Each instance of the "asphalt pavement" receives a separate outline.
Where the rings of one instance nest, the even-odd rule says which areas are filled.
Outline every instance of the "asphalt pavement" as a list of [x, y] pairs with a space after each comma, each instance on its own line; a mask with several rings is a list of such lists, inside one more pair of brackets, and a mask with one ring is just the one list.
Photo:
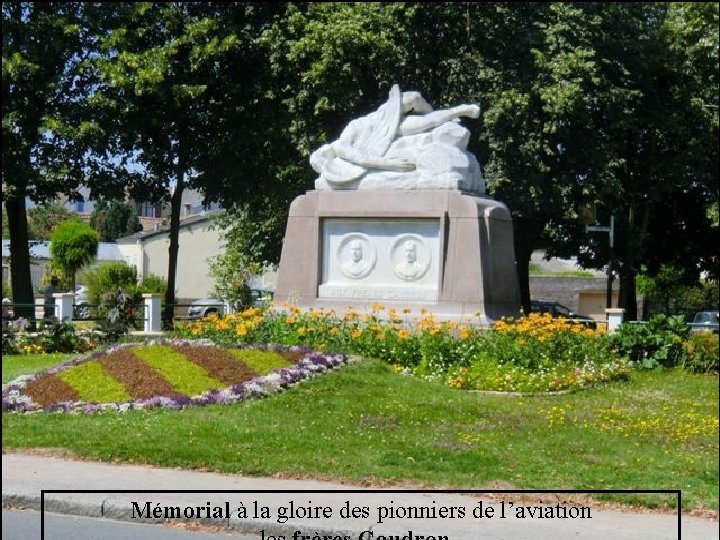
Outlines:
[[168, 520], [197, 522], [261, 536], [263, 540], [500, 540], [616, 539], [707, 540], [720, 537], [719, 521], [670, 513], [624, 512], [595, 505], [579, 495], [558, 493], [514, 494], [506, 493], [486, 494], [463, 492], [425, 491], [397, 488], [375, 489], [321, 481], [250, 477], [136, 465], [99, 463], [33, 455], [4, 453], [2, 457], [2, 499], [4, 505], [28, 508], [56, 513], [143, 523], [161, 523]]

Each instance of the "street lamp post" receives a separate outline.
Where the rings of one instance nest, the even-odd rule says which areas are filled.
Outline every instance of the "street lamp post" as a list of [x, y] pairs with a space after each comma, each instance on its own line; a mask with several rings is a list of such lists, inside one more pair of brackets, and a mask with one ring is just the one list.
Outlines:
[[614, 252], [614, 215], [611, 215], [609, 226], [599, 226], [597, 225], [591, 226], [587, 224], [585, 228], [586, 232], [605, 232], [609, 234], [609, 261], [607, 270], [606, 303], [606, 308], [612, 308], [612, 285], [614, 277], [613, 272], [615, 259]]

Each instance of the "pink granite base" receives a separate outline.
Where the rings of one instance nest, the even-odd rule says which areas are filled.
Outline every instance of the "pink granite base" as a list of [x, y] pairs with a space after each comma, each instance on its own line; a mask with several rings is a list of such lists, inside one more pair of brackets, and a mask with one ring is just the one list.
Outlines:
[[[370, 311], [377, 300], [387, 307], [410, 307], [416, 315], [424, 307], [441, 320], [469, 321], [485, 325], [503, 316], [517, 316], [520, 308], [519, 293], [515, 263], [511, 215], [506, 206], [490, 198], [467, 195], [457, 191], [325, 191], [315, 190], [300, 196], [291, 204], [274, 299], [277, 304], [288, 302], [302, 308], [332, 308], [341, 313], [350, 307], [359, 312]], [[366, 218], [376, 220], [399, 218], [431, 218], [440, 220], [441, 260], [437, 302], [391, 302], [379, 299], [318, 299], [318, 288], [323, 277], [322, 228], [324, 218]]]

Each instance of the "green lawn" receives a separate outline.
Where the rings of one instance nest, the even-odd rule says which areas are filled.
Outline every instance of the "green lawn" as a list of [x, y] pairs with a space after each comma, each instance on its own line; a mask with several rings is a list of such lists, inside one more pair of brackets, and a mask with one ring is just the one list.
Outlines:
[[[689, 375], [678, 372], [633, 372], [631, 381], [568, 395], [525, 398], [481, 395], [399, 375], [380, 362], [366, 361], [300, 384], [277, 397], [240, 404], [194, 408], [176, 412], [164, 410], [87, 415], [3, 414], [3, 449], [64, 448], [89, 459], [146, 463], [169, 467], [200, 468], [251, 475], [270, 475], [281, 471], [294, 476], [475, 489], [497, 486], [525, 489], [682, 489], [684, 507], [718, 509], [718, 376]], [[656, 495], [606, 495], [614, 500], [651, 507], [671, 505], [675, 497]]]
[[73, 356], [72, 354], [52, 353], [43, 355], [33, 354], [7, 355], [2, 355], [2, 382], [3, 384], [21, 375], [34, 373], [61, 363]]

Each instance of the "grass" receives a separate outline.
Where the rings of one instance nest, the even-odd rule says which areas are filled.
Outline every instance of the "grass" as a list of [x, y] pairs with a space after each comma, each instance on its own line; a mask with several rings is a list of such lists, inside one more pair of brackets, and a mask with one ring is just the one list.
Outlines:
[[131, 397], [122, 385], [116, 381], [113, 377], [106, 373], [98, 362], [94, 361], [90, 361], [58, 374], [58, 377], [75, 389], [82, 400], [90, 402], [107, 402], [111, 401], [122, 402], [129, 400]]
[[287, 367], [289, 364], [288, 360], [276, 352], [269, 352], [250, 349], [230, 349], [227, 351], [258, 374], [263, 375], [280, 368]]
[[[274, 398], [233, 405], [192, 408], [177, 412], [165, 410], [91, 415], [3, 414], [3, 449], [63, 448], [89, 459], [143, 463], [167, 467], [200, 468], [250, 475], [270, 475], [280, 472], [290, 476], [340, 480], [475, 489], [497, 486], [526, 489], [681, 489], [685, 509], [718, 509], [718, 377], [677, 372], [634, 372], [631, 381], [563, 396], [514, 398], [467, 392], [396, 374], [381, 362], [365, 361], [301, 384]], [[603, 498], [650, 507], [673, 506], [673, 495], [607, 495]]]
[[53, 353], [41, 355], [33, 354], [3, 355], [2, 360], [2, 383], [4, 384], [21, 375], [31, 374], [56, 365], [61, 363], [73, 356], [72, 354]]
[[228, 386], [209, 376], [205, 370], [188, 360], [182, 355], [173, 351], [170, 347], [162, 345], [137, 346], [131, 349], [134, 354], [144, 362], [152, 367], [176, 389], [183, 394], [191, 396], [200, 394], [209, 389], [218, 389]]
[[529, 274], [533, 276], [544, 276], [567, 277], [591, 278], [594, 277], [593, 272], [586, 270], [574, 270], [552, 271], [544, 270], [540, 264], [533, 262], [529, 262]]

